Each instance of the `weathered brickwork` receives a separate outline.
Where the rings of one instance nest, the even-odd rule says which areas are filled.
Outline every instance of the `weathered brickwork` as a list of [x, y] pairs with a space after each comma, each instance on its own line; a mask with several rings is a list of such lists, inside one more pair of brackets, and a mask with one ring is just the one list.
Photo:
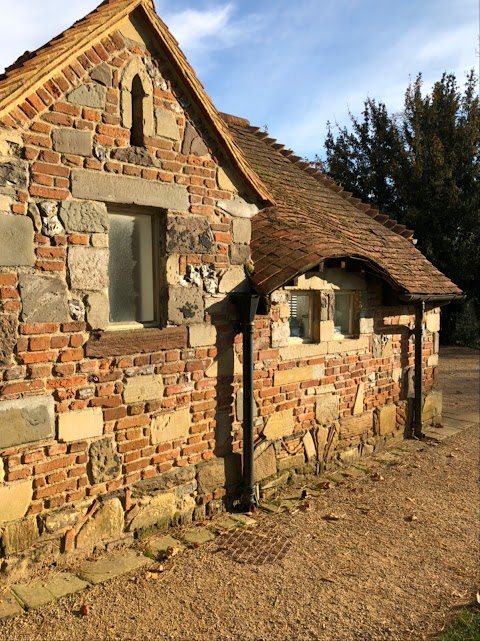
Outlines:
[[[17, 239], [0, 257], [0, 522], [1, 550], [19, 552], [48, 538], [50, 553], [53, 533], [59, 551], [84, 550], [134, 530], [161, 523], [202, 518], [238, 489], [242, 439], [242, 342], [235, 325], [237, 314], [227, 294], [248, 288], [243, 265], [249, 261], [250, 219], [260, 205], [229, 167], [209, 129], [163, 59], [116, 31], [82, 54], [2, 119], [0, 131], [0, 242]], [[404, 432], [411, 419], [414, 310], [384, 307], [374, 287], [363, 311], [359, 336], [343, 341], [321, 341], [316, 345], [288, 344], [288, 304], [273, 301], [269, 313], [255, 319], [254, 375], [255, 433], [263, 448], [257, 448], [255, 464], [258, 481], [290, 468], [316, 467], [368, 452]], [[108, 205], [112, 203], [161, 209], [159, 264], [160, 329], [108, 332]], [[149, 79], [151, 110], [145, 125], [143, 146], [131, 145], [122, 73], [131, 64]], [[424, 391], [434, 388], [438, 346], [438, 309], [427, 313], [424, 353]], [[436, 400], [424, 411], [430, 420], [438, 414]], [[24, 538], [17, 530], [20, 522], [26, 522]]]

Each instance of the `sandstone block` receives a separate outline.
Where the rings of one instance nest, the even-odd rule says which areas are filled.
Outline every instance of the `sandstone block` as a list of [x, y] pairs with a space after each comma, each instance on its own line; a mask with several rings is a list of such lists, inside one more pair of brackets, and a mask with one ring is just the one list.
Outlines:
[[17, 520], [25, 516], [31, 501], [33, 493], [32, 484], [31, 480], [27, 480], [7, 485], [0, 486], [0, 526], [6, 523]]
[[294, 367], [290, 369], [277, 371], [274, 374], [274, 385], [279, 386], [292, 383], [314, 380], [322, 378], [324, 375], [324, 367], [316, 365], [314, 366]]
[[187, 211], [189, 207], [189, 196], [185, 187], [123, 176], [101, 174], [101, 173], [80, 169], [72, 171], [72, 197], [77, 198], [84, 198], [88, 200], [96, 200], [106, 202], [114, 202], [122, 204], [134, 204], [181, 211]]
[[27, 165], [24, 161], [16, 159], [7, 161], [0, 162], [0, 192], [5, 195], [15, 195], [17, 189], [24, 189], [27, 184]]
[[142, 147], [126, 147], [116, 149], [111, 152], [111, 158], [118, 161], [147, 167], [161, 167], [161, 163], [147, 150]]
[[0, 405], [0, 450], [26, 443], [47, 439], [54, 437], [54, 402], [52, 396], [28, 397], [14, 400], [2, 401]]
[[156, 132], [158, 136], [172, 140], [178, 141], [180, 138], [180, 134], [176, 119], [175, 113], [164, 108], [155, 108]]
[[268, 417], [265, 427], [262, 434], [269, 440], [275, 440], [293, 433], [294, 429], [293, 408], [292, 408], [278, 412], [276, 412]]
[[193, 323], [200, 323], [204, 321], [204, 305], [202, 293], [199, 289], [193, 286], [185, 287], [177, 286], [179, 287], [169, 287], [168, 292], [167, 317], [170, 322], [177, 325], [183, 325]]
[[67, 412], [59, 414], [58, 421], [58, 438], [60, 441], [67, 442], [82, 440], [97, 437], [103, 435], [103, 413], [101, 408], [91, 408], [83, 410]]
[[250, 245], [250, 241], [252, 238], [252, 223], [248, 219], [244, 218], [234, 218], [232, 222], [233, 242], [242, 245]]
[[16, 341], [18, 322], [16, 316], [10, 315], [0, 315], [0, 367], [9, 365]]
[[89, 293], [86, 300], [86, 318], [88, 326], [92, 330], [103, 330], [107, 328], [109, 323], [109, 302], [107, 294], [100, 292]]
[[3, 527], [2, 540], [3, 549], [6, 556], [19, 553], [33, 545], [39, 536], [36, 517], [30, 517], [19, 522], [9, 524]]
[[52, 134], [54, 150], [61, 153], [83, 156], [90, 156], [92, 153], [92, 133], [85, 131], [70, 129], [54, 129]]
[[[74, 89], [67, 94], [67, 99], [71, 104], [98, 109], [105, 109], [106, 91], [106, 87], [98, 84], [84, 84]], [[100, 73], [97, 67], [97, 75]], [[111, 71], [110, 73], [110, 83], [111, 81]], [[108, 69], [107, 65], [103, 65]]]
[[315, 460], [317, 457], [317, 452], [313, 438], [310, 432], [306, 432], [303, 438], [303, 443], [306, 455], [308, 461]]
[[327, 442], [329, 429], [326, 427], [319, 427], [316, 432], [317, 450], [317, 456], [320, 461], [324, 460], [325, 453], [325, 449]]
[[106, 289], [109, 281], [108, 276], [109, 253], [107, 249], [81, 246], [71, 246], [68, 251], [68, 267], [72, 289], [76, 289], [86, 291], [98, 291]]
[[151, 436], [152, 444], [156, 444], [180, 439], [185, 441], [189, 434], [191, 422], [190, 410], [186, 408], [173, 411], [167, 414], [158, 415], [152, 420], [151, 431]]
[[120, 539], [123, 535], [124, 521], [124, 514], [121, 502], [117, 497], [108, 501], [101, 506], [91, 519], [87, 521], [78, 534], [76, 541], [76, 547], [80, 549], [92, 549], [101, 542]]
[[209, 152], [208, 148], [203, 140], [192, 124], [189, 122], [187, 122], [185, 130], [183, 143], [182, 146], [182, 154], [188, 155], [190, 154], [200, 156], [207, 155]]
[[0, 266], [32, 266], [35, 264], [34, 241], [34, 233], [33, 222], [29, 217], [25, 216], [4, 214], [0, 214]]
[[256, 483], [268, 477], [276, 475], [277, 469], [275, 450], [273, 444], [254, 457], [254, 479]]
[[61, 323], [70, 321], [70, 316], [68, 304], [68, 292], [65, 282], [56, 277], [51, 277], [34, 274], [22, 274], [19, 276], [20, 290], [23, 308], [22, 311], [22, 320], [27, 323]]
[[67, 232], [68, 231], [75, 231], [85, 233], [95, 232], [104, 233], [108, 231], [109, 225], [108, 214], [105, 204], [91, 201], [62, 201], [59, 214], [61, 220]]
[[274, 321], [271, 325], [271, 333], [272, 347], [285, 347], [289, 345], [290, 337], [290, 327], [288, 322], [282, 321]]
[[133, 487], [133, 496], [150, 494], [154, 492], [175, 489], [178, 495], [179, 488], [189, 485], [196, 490], [196, 470], [194, 466], [186, 466], [173, 468], [171, 470], [153, 478], [140, 481]]
[[338, 394], [330, 394], [326, 393], [318, 396], [316, 402], [316, 421], [321, 425], [328, 425], [337, 420], [339, 416], [339, 398]]
[[319, 324], [319, 338], [321, 342], [328, 341], [332, 341], [334, 337], [334, 320], [321, 320]]
[[340, 422], [340, 435], [341, 439], [348, 439], [357, 437], [363, 435], [370, 434], [373, 428], [373, 415], [371, 411], [357, 416], [347, 417], [342, 418]]
[[[217, 180], [218, 186], [220, 190], [225, 191], [237, 192], [237, 189], [223, 168], [218, 167], [217, 174]], [[243, 241], [236, 241], [239, 242], [245, 242]]]
[[94, 81], [108, 87], [112, 86], [112, 70], [110, 66], [106, 63], [102, 63], [102, 64], [94, 68], [91, 73], [90, 76]]
[[357, 389], [354, 406], [353, 411], [353, 415], [355, 416], [359, 415], [363, 413], [364, 397], [364, 384], [360, 383], [357, 387]]
[[379, 434], [382, 435], [388, 434], [396, 431], [396, 420], [397, 408], [395, 404], [390, 404], [384, 406], [377, 409], [378, 419], [378, 426]]
[[1, 485], [4, 481], [5, 477], [5, 470], [4, 466], [3, 459], [0, 458], [0, 483]]
[[166, 232], [166, 254], [176, 253], [175, 254], [211, 253], [214, 243], [214, 238], [209, 224], [206, 219], [198, 217], [186, 217], [169, 215], [167, 219]]
[[360, 334], [372, 334], [374, 330], [374, 322], [373, 318], [360, 318], [359, 328]]
[[123, 396], [126, 404], [159, 399], [163, 398], [163, 393], [164, 389], [162, 375], [151, 375], [139, 376], [128, 378], [124, 385]]
[[313, 358], [327, 354], [327, 347], [328, 343], [311, 343], [313, 344], [305, 343], [294, 343], [280, 349], [279, 352], [282, 361], [299, 360], [305, 358]]
[[245, 265], [250, 258], [251, 254], [249, 245], [246, 245], [234, 243], [230, 245], [230, 261], [232, 265]]
[[440, 332], [440, 313], [431, 312], [426, 314], [426, 325], [427, 331], [432, 332]]
[[251, 218], [259, 212], [259, 208], [254, 204], [250, 204], [240, 197], [236, 197], [231, 200], [217, 200], [217, 207], [235, 217], [244, 218]]
[[219, 284], [219, 293], [244, 292], [249, 291], [249, 284], [245, 274], [244, 268], [241, 266], [231, 266], [222, 277]]
[[431, 390], [425, 397], [423, 405], [422, 414], [422, 422], [427, 422], [431, 421], [434, 417], [442, 415], [442, 392], [439, 390]]
[[359, 449], [357, 447], [353, 447], [340, 451], [338, 454], [338, 459], [344, 463], [349, 463], [354, 461], [358, 459], [360, 455]]
[[198, 466], [197, 471], [197, 479], [199, 492], [202, 494], [207, 494], [212, 492], [217, 489], [235, 485], [241, 477], [241, 461], [238, 455], [233, 454], [226, 457], [214, 459]]
[[278, 467], [278, 471], [280, 472], [291, 469], [297, 469], [302, 468], [305, 464], [305, 458], [303, 452], [295, 455], [279, 459], [277, 463]]
[[[438, 366], [439, 359], [439, 355], [438, 354], [434, 354], [430, 356], [429, 355], [427, 365], [428, 363], [428, 367], [434, 367]], [[1, 353], [1, 349], [0, 347], [0, 351]]]
[[81, 512], [72, 508], [69, 508], [48, 514], [42, 519], [45, 528], [48, 533], [54, 533], [69, 527], [73, 527], [77, 522], [81, 516]]
[[162, 526], [168, 524], [177, 511], [177, 504], [176, 497], [174, 492], [160, 493], [152, 499], [148, 498], [142, 499], [138, 503], [139, 511], [127, 527], [129, 532], [142, 529], [156, 525]]
[[189, 346], [195, 348], [193, 347], [215, 346], [217, 338], [217, 331], [214, 325], [206, 324], [193, 324], [189, 326]]
[[93, 484], [99, 484], [115, 478], [120, 474], [120, 460], [116, 448], [116, 444], [113, 438], [104, 438], [91, 444], [89, 451], [89, 466], [88, 470], [90, 479]]

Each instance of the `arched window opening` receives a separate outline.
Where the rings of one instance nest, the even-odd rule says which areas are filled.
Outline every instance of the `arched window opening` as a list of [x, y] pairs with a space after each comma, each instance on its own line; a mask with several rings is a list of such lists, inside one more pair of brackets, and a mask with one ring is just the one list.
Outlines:
[[132, 119], [130, 141], [131, 146], [144, 146], [144, 99], [146, 95], [139, 75], [137, 74], [133, 79], [131, 92], [132, 110]]

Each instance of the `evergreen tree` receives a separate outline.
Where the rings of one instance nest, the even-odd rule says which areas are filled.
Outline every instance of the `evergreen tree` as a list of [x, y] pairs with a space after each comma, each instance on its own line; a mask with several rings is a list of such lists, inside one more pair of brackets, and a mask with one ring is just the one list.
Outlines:
[[472, 70], [467, 77], [463, 93], [459, 88], [455, 75], [444, 73], [440, 81], [436, 82], [430, 94], [423, 95], [421, 74], [407, 87], [402, 114], [390, 114], [384, 104], [369, 98], [365, 101], [361, 119], [350, 114], [351, 129], [327, 126], [325, 171], [344, 185], [346, 189], [415, 231], [419, 247], [428, 258], [466, 292], [469, 301], [465, 306], [451, 304], [444, 315], [444, 338], [471, 343], [480, 342], [480, 188], [480, 115], [476, 76]]

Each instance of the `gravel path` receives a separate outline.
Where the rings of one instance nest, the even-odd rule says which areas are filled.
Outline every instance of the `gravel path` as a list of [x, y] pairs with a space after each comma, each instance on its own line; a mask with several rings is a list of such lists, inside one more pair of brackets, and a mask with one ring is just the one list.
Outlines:
[[[434, 638], [458, 606], [471, 602], [480, 585], [478, 547], [480, 528], [478, 476], [479, 437], [478, 427], [466, 430], [436, 445], [411, 441], [405, 442], [403, 455], [381, 462], [378, 458], [361, 461], [371, 469], [369, 475], [320, 491], [301, 505], [292, 500], [292, 510], [279, 514], [256, 513], [259, 524], [252, 533], [258, 553], [257, 563], [238, 563], [224, 548], [224, 536], [199, 548], [192, 549], [165, 562], [165, 571], [157, 576], [142, 571], [63, 599], [48, 607], [0, 623], [0, 640], [201, 640], [293, 640], [360, 641], [372, 640], [407, 641]], [[478, 409], [478, 352], [456, 351], [442, 354], [442, 384], [446, 393], [445, 403], [449, 409]], [[275, 551], [282, 542], [291, 545], [285, 557], [272, 563], [262, 563], [261, 545], [268, 545]], [[90, 606], [86, 615], [80, 613], [81, 606]], [[337, 515], [338, 520], [325, 519]]]

